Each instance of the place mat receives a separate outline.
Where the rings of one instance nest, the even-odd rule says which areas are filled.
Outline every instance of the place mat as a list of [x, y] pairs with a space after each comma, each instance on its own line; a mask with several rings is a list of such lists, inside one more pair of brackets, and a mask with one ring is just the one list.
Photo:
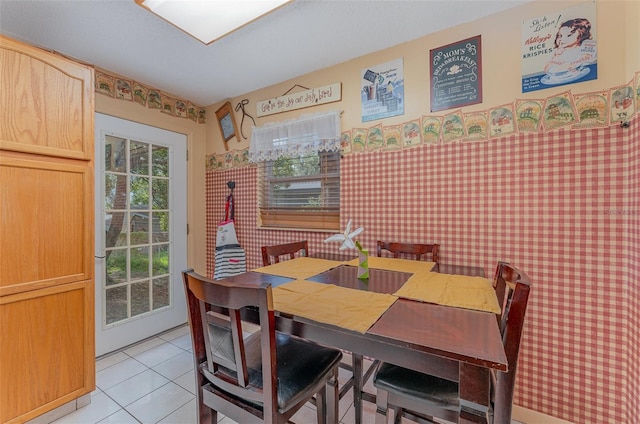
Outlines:
[[[369, 268], [379, 269], [403, 272], [410, 272], [410, 273], [430, 271], [434, 266], [435, 262], [420, 261], [404, 259], [372, 256], [368, 256], [368, 264]], [[346, 265], [357, 266], [359, 265], [359, 258], [355, 259], [345, 263]]]
[[425, 272], [414, 273], [394, 295], [400, 297], [444, 305], [489, 312], [499, 314], [501, 310], [494, 290], [491, 281], [487, 278]]
[[310, 277], [341, 265], [344, 262], [306, 257], [299, 257], [294, 259], [281, 262], [267, 266], [254, 269], [251, 271], [274, 275], [298, 279], [304, 279]]
[[279, 286], [273, 289], [274, 309], [280, 312], [297, 316], [355, 331], [365, 333], [393, 303], [397, 298], [393, 295], [346, 288], [333, 285], [300, 280], [296, 280]]

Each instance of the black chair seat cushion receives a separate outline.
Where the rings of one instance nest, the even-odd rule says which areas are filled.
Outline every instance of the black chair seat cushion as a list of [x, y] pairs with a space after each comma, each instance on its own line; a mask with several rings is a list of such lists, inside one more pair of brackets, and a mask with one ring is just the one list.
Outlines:
[[404, 397], [412, 398], [417, 401], [428, 402], [445, 409], [454, 410], [459, 410], [459, 394], [458, 383], [418, 372], [394, 365], [386, 363], [382, 363], [374, 378], [374, 386], [379, 389], [384, 390], [392, 394], [398, 394]]
[[329, 372], [337, 367], [342, 357], [342, 352], [338, 350], [319, 345], [284, 334], [276, 333], [276, 346], [278, 386], [278, 406], [284, 412], [318, 389], [313, 388], [324, 380]]
[[[317, 391], [317, 385], [324, 380], [329, 372], [338, 365], [342, 357], [341, 351], [312, 343], [286, 334], [276, 332], [276, 350], [278, 387], [277, 400], [280, 413], [284, 413], [301, 401]], [[250, 385], [261, 389], [263, 386], [259, 331], [256, 336], [248, 339], [245, 346]]]

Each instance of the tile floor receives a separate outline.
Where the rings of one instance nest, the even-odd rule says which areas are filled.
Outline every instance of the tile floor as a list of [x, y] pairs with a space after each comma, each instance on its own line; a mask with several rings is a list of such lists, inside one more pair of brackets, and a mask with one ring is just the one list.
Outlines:
[[[53, 422], [57, 424], [156, 424], [186, 424], [197, 423], [194, 389], [195, 383], [190, 334], [188, 326], [183, 326], [117, 352], [98, 359], [96, 363], [96, 390], [91, 393], [91, 403]], [[348, 393], [340, 402], [339, 407], [342, 424], [354, 424], [354, 409], [352, 403], [352, 394]], [[291, 420], [298, 424], [316, 423], [315, 409], [311, 404], [302, 408]], [[368, 402], [363, 402], [363, 423], [370, 423], [374, 421], [375, 405]], [[219, 424], [235, 424], [230, 418], [219, 416]], [[347, 371], [340, 369], [340, 382], [348, 379], [349, 375]], [[367, 390], [374, 392], [370, 381]]]
[[[91, 393], [91, 403], [53, 422], [55, 424], [197, 424], [196, 414], [194, 366], [189, 328], [185, 325], [109, 355], [99, 358], [96, 363], [96, 390]], [[340, 424], [354, 424], [353, 397], [351, 391], [339, 402]], [[297, 424], [316, 423], [315, 408], [311, 405], [306, 405], [291, 420]], [[363, 424], [374, 423], [375, 405], [369, 402], [363, 402]], [[339, 381], [341, 385], [349, 378], [350, 372], [340, 369]], [[236, 424], [230, 418], [219, 415], [219, 424]], [[365, 386], [369, 392], [376, 393], [370, 380]], [[343, 360], [350, 362], [350, 358], [346, 354]], [[402, 424], [412, 422], [402, 418]], [[521, 424], [514, 420], [511, 424]], [[365, 362], [365, 368], [370, 364]]]

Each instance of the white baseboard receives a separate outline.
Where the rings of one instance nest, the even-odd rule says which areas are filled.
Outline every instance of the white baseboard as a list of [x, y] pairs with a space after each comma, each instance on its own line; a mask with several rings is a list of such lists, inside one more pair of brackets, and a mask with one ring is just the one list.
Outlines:
[[512, 414], [512, 420], [520, 422], [524, 424], [573, 424], [573, 423], [554, 417], [547, 415], [528, 409], [515, 405], [514, 404]]

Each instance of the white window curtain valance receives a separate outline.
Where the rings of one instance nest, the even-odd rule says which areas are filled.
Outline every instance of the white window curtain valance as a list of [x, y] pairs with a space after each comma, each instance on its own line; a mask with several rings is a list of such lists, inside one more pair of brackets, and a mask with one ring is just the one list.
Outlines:
[[341, 113], [337, 110], [309, 115], [304, 115], [297, 119], [279, 122], [269, 123], [261, 127], [252, 127], [249, 155], [249, 162], [259, 162], [275, 160], [281, 157], [298, 157], [321, 151], [339, 151], [341, 131], [340, 118]]

